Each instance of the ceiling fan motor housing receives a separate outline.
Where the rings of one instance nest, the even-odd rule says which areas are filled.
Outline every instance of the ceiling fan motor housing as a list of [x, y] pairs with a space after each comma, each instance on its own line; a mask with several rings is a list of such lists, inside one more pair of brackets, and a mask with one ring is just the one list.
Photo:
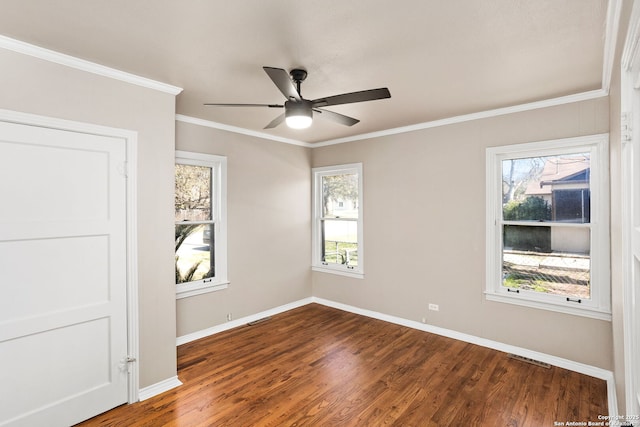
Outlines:
[[307, 76], [307, 71], [302, 69], [293, 69], [290, 71], [290, 75], [295, 82], [301, 82], [305, 80]]
[[311, 123], [313, 114], [312, 107], [312, 102], [308, 100], [302, 99], [299, 101], [292, 101], [290, 100], [285, 102], [285, 114], [287, 125], [294, 128], [303, 128], [308, 127]]

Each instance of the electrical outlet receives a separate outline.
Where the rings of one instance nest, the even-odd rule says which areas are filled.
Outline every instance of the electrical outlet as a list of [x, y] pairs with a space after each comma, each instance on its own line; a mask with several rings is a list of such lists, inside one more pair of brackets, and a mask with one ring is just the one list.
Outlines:
[[228, 313], [226, 317], [227, 319], [227, 321], [231, 321], [232, 319], [232, 313]]
[[435, 304], [431, 304], [431, 302], [428, 306], [428, 309], [432, 311], [439, 311], [439, 305]]

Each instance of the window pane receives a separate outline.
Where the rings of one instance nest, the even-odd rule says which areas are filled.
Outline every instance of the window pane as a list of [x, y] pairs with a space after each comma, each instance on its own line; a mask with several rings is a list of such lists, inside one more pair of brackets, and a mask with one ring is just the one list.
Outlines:
[[339, 174], [341, 175], [322, 176], [322, 210], [322, 217], [344, 218], [358, 218], [358, 174]]
[[569, 222], [586, 223], [590, 222], [590, 190], [587, 188], [581, 189], [557, 190], [553, 192], [553, 214], [554, 220], [564, 222]]
[[184, 283], [203, 279], [213, 277], [215, 272], [214, 265], [214, 228], [213, 224], [178, 224], [175, 228], [175, 237], [176, 259], [175, 263], [176, 275], [176, 283]]
[[590, 223], [590, 153], [584, 153], [555, 156], [536, 157], [502, 160], [502, 190], [503, 220], [534, 221], [544, 221], [586, 223]]
[[212, 169], [208, 167], [180, 164], [175, 164], [175, 221], [200, 221], [212, 219], [211, 193], [212, 183]]
[[321, 220], [322, 228], [322, 238], [323, 242], [322, 249], [322, 261], [326, 263], [335, 264], [343, 264], [351, 266], [358, 266], [357, 239], [357, 221], [341, 220]]
[[503, 230], [502, 274], [504, 287], [547, 293], [582, 299], [590, 299], [590, 228], [562, 227], [516, 226], [504, 225]]
[[551, 245], [551, 227], [534, 226], [536, 227], [512, 225], [503, 225], [503, 244], [505, 249], [523, 251], [527, 251], [548, 253], [552, 252]]

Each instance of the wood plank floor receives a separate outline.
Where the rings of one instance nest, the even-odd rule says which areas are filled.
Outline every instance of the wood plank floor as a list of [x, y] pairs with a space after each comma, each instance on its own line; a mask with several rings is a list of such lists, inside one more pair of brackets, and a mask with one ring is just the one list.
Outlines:
[[182, 386], [142, 402], [122, 406], [85, 422], [80, 426], [386, 426], [554, 426], [554, 422], [581, 421], [597, 421], [598, 414], [607, 414], [606, 381], [554, 367], [548, 369], [509, 358], [505, 353], [315, 304], [311, 304], [278, 315], [253, 326], [244, 326], [178, 347], [178, 373]]

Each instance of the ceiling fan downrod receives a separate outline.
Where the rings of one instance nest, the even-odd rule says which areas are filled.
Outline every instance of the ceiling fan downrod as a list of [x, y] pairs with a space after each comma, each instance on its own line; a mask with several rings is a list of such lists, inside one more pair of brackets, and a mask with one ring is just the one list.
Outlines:
[[290, 72], [290, 76], [291, 76], [296, 85], [296, 89], [301, 98], [302, 97], [301, 92], [301, 83], [306, 79], [307, 75], [307, 71], [302, 69], [292, 69]]

